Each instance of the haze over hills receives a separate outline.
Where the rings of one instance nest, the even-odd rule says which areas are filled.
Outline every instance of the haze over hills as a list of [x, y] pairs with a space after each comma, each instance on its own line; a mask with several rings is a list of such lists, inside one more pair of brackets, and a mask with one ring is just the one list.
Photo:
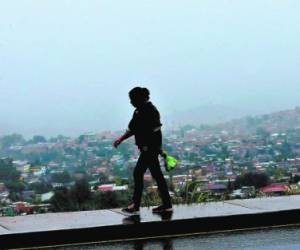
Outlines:
[[227, 122], [233, 119], [241, 118], [247, 116], [260, 115], [265, 113], [265, 110], [261, 110], [253, 108], [247, 107], [232, 106], [226, 105], [207, 105], [205, 106], [189, 109], [182, 111], [173, 112], [170, 116], [166, 118], [171, 120], [173, 124], [177, 124], [182, 126], [188, 124], [198, 126], [201, 124], [213, 125], [214, 124]]
[[256, 131], [261, 130], [265, 130], [266, 132], [273, 133], [284, 132], [290, 130], [300, 129], [300, 107], [296, 107], [293, 109], [285, 110], [271, 113], [267, 114], [254, 116], [250, 116], [238, 119], [233, 119], [232, 121], [218, 125], [219, 127], [240, 133], [246, 133], [250, 134]]
[[196, 124], [222, 122], [248, 115], [257, 115], [298, 106], [300, 89], [299, 77], [300, 1], [263, 1], [259, 0], [245, 1], [204, 1], [117, 1], [100, 1], [96, 0], [84, 1], [65, 1], [51, 0], [41, 1], [29, 0], [27, 1], [2, 1], [0, 11], [1, 35], [0, 58], [0, 135], [17, 132], [27, 137], [36, 134], [51, 136], [61, 134], [73, 136], [90, 131], [116, 130], [125, 129], [133, 110], [128, 100], [128, 91], [136, 85], [149, 88], [153, 102], [161, 112], [165, 128], [171, 124], [183, 125], [187, 123]]
[[[288, 109], [274, 112], [264, 113], [262, 111], [246, 109], [240, 107], [236, 107], [219, 105], [210, 105], [191, 109], [184, 111], [179, 111], [167, 116], [163, 116], [164, 129], [169, 129], [175, 126], [180, 126], [190, 125], [196, 127], [203, 125], [208, 125], [218, 129], [235, 130], [236, 132], [247, 133], [251, 133], [259, 128], [263, 128], [270, 131], [277, 132], [283, 130], [299, 128], [300, 126], [300, 108], [296, 107], [292, 109]], [[67, 131], [67, 127], [56, 127], [53, 131], [62, 131], [56, 134], [52, 133], [49, 134], [35, 128], [36, 123], [28, 124], [19, 124], [12, 126], [4, 121], [1, 121], [0, 126], [0, 136], [14, 133], [21, 134], [26, 138], [35, 135], [54, 136], [60, 134], [67, 136], [73, 136], [75, 137], [88, 132], [92, 132], [97, 133], [106, 130], [114, 131], [115, 130], [107, 126], [107, 129], [102, 129], [101, 125], [98, 129], [92, 129], [96, 126], [87, 127], [86, 130], [78, 128], [74, 122], [75, 133], [63, 133], [63, 131]], [[36, 131], [36, 133], [27, 134], [23, 127], [30, 126], [32, 131]], [[125, 127], [122, 130], [126, 129], [126, 125]], [[71, 131], [74, 128], [70, 128]]]
[[208, 105], [185, 110], [181, 111], [174, 112], [170, 115], [165, 117], [168, 125], [170, 121], [174, 124], [182, 126], [188, 124], [196, 126], [203, 124], [207, 125], [211, 125], [228, 122], [234, 119], [239, 119], [248, 116], [264, 115], [263, 114], [274, 112], [279, 110], [275, 108], [260, 108], [240, 106], [220, 105], [214, 104], [216, 105]]
[[239, 118], [233, 119], [229, 121], [211, 124], [206, 124], [206, 126], [192, 125], [185, 126], [184, 128], [188, 130], [193, 128], [194, 129], [199, 129], [204, 132], [209, 132], [210, 134], [219, 133], [223, 131], [235, 135], [247, 136], [259, 133], [268, 134], [273, 134], [290, 132], [292, 131], [296, 133], [300, 132], [300, 107], [296, 107], [293, 109], [279, 111], [261, 115], [246, 116]]
[[[248, 135], [258, 133], [283, 133], [289, 130], [296, 130], [300, 129], [300, 107], [295, 107], [294, 109], [290, 109], [268, 113], [256, 115], [251, 115], [246, 116], [241, 113], [234, 113], [224, 112], [223, 116], [219, 116], [220, 120], [213, 121], [220, 113], [219, 107], [216, 106], [214, 109], [211, 109], [211, 113], [207, 112], [207, 118], [211, 118], [210, 122], [204, 123], [198, 123], [194, 122], [199, 118], [199, 113], [195, 112], [193, 118], [193, 113], [189, 113], [190, 117], [188, 116], [186, 117], [190, 118], [191, 123], [181, 124], [184, 125], [191, 125], [186, 128], [192, 128], [211, 131], [211, 133], [218, 132], [222, 130], [227, 131], [231, 133], [243, 135]], [[230, 116], [233, 117], [238, 117], [229, 120]], [[236, 110], [241, 111], [241, 108]], [[230, 110], [234, 112], [234, 109]], [[200, 126], [202, 125], [208, 125], [206, 126]]]

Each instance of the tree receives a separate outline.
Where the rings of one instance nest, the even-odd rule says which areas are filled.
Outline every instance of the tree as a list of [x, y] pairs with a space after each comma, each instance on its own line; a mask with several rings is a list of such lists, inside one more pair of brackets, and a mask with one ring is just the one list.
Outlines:
[[100, 183], [100, 184], [104, 184], [108, 182], [109, 180], [107, 175], [103, 173], [99, 173], [98, 180]]
[[78, 143], [81, 144], [86, 140], [86, 136], [84, 135], [80, 135], [77, 139]]
[[76, 210], [76, 206], [74, 203], [70, 194], [70, 191], [66, 188], [65, 187], [56, 190], [53, 197], [51, 198], [50, 203], [52, 204], [54, 211], [59, 212], [68, 211], [72, 211]]
[[60, 142], [62, 142], [70, 138], [62, 135], [58, 135], [55, 137], [51, 137], [49, 140], [49, 142], [55, 143]]
[[285, 160], [290, 157], [293, 157], [292, 153], [292, 149], [291, 146], [287, 140], [285, 140], [281, 146], [281, 147], [280, 151], [283, 158]]
[[47, 142], [47, 141], [44, 136], [39, 135], [35, 135], [34, 137], [33, 135], [32, 142], [35, 143], [43, 143]]
[[218, 156], [222, 159], [224, 159], [229, 158], [230, 154], [228, 148], [228, 146], [226, 145], [222, 145], [221, 147], [221, 151]]
[[71, 188], [70, 193], [71, 191], [71, 196], [75, 204], [77, 204], [79, 210], [85, 210], [85, 207], [89, 207], [87, 206], [86, 206], [89, 201], [91, 197], [91, 192], [90, 187], [86, 179], [83, 179], [76, 181], [75, 185]]
[[62, 183], [66, 183], [71, 182], [71, 177], [68, 171], [65, 171], [61, 173], [55, 173], [51, 175], [51, 178], [52, 182]]
[[122, 184], [122, 178], [121, 178], [118, 176], [114, 178], [116, 179], [114, 180], [116, 185], [119, 186], [123, 185]]
[[117, 192], [97, 192], [94, 197], [94, 205], [96, 209], [103, 209], [120, 207], [125, 206], [127, 205], [129, 198], [129, 193], [126, 191], [121, 191]]
[[267, 174], [263, 173], [248, 172], [238, 177], [237, 177], [234, 183], [234, 188], [240, 188], [243, 186], [253, 186], [256, 188], [260, 188], [265, 186], [268, 185], [269, 181], [269, 177]]
[[300, 180], [300, 176], [298, 175], [293, 176], [291, 179], [293, 184], [294, 183], [298, 183]]
[[52, 189], [51, 185], [43, 181], [41, 182], [36, 182], [29, 184], [29, 188], [30, 190], [34, 190], [37, 194], [40, 194], [48, 192], [52, 190]]
[[227, 186], [227, 191], [231, 192], [233, 189], [233, 184], [230, 179], [228, 179]]
[[15, 201], [19, 200], [21, 196], [21, 192], [25, 189], [25, 185], [24, 183], [20, 181], [20, 175], [21, 173], [14, 167], [12, 163], [12, 159], [8, 158], [4, 159], [0, 159], [0, 182], [3, 182], [7, 188], [10, 192], [10, 200], [11, 198], [14, 202]]
[[275, 180], [279, 180], [284, 176], [287, 174], [287, 170], [285, 169], [276, 167], [276, 168], [273, 169], [273, 175]]
[[262, 138], [264, 140], [266, 140], [270, 135], [270, 133], [263, 127], [258, 127], [256, 131], [256, 134]]
[[5, 182], [4, 180], [5, 185], [10, 191], [11, 192], [21, 193], [25, 188], [25, 184], [23, 182], [19, 181], [6, 180]]
[[14, 145], [21, 144], [25, 143], [25, 140], [22, 135], [18, 134], [10, 134], [12, 135], [7, 135], [0, 138], [0, 149], [1, 147], [3, 148], [7, 148]]
[[19, 180], [20, 176], [20, 172], [14, 167], [12, 163], [12, 159], [6, 158], [8, 159], [0, 159], [0, 181], [3, 182], [11, 181], [14, 182]]

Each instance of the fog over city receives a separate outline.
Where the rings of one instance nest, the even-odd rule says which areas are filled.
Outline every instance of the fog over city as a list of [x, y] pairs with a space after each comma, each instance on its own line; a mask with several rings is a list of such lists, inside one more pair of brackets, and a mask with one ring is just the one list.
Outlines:
[[9, 133], [18, 133], [28, 136], [39, 134], [47, 136], [61, 134], [75, 136], [88, 131], [116, 130], [125, 129], [134, 109], [129, 103], [128, 92], [132, 87], [143, 86], [150, 89], [151, 99], [161, 112], [163, 122], [165, 126], [219, 122], [237, 117], [274, 112], [300, 106], [300, 25], [300, 2], [296, 0], [279, 1], [275, 0], [229, 1], [222, 0], [122, 1], [94, 0], [82, 1], [60, 0], [29, 0], [23, 1], [12, 0], [0, 2], [0, 136]]

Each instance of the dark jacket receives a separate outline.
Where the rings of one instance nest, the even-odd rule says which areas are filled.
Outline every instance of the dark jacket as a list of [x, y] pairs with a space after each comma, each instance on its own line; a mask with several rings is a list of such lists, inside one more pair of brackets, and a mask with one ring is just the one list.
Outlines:
[[134, 111], [133, 116], [130, 122], [129, 121], [128, 129], [134, 134], [135, 138], [136, 145], [141, 149], [146, 146], [149, 148], [157, 149], [161, 149], [162, 145], [162, 134], [160, 129], [162, 125], [160, 121], [160, 116], [159, 112], [156, 108], [151, 102], [146, 102], [142, 107], [138, 108]]

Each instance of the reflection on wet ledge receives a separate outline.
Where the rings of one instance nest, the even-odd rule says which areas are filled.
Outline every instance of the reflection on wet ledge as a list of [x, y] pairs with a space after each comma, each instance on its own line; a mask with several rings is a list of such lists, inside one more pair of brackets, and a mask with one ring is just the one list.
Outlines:
[[[122, 222], [125, 225], [132, 224], [136, 224], [141, 223], [141, 219], [140, 215], [130, 215], [132, 216], [128, 216], [123, 219]], [[154, 213], [153, 215], [160, 218], [162, 222], [163, 221], [169, 221], [171, 220], [173, 215], [173, 211], [169, 211], [171, 212], [157, 213], [159, 214]]]

